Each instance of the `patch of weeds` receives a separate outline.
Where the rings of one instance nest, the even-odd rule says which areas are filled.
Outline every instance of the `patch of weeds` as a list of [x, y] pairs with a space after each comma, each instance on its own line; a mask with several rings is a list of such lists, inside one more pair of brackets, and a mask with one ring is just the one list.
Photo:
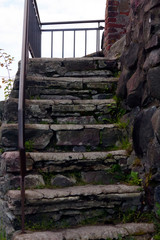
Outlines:
[[146, 189], [148, 187], [152, 177], [152, 173], [150, 172], [148, 173], [146, 173], [145, 176], [145, 183], [144, 184]]
[[138, 210], [135, 207], [134, 209], [130, 209], [124, 212], [120, 212], [119, 215], [119, 220], [121, 220], [123, 224], [132, 222], [137, 223], [144, 222], [149, 223], [153, 223], [153, 222], [155, 218], [155, 216], [153, 212], [142, 212]]
[[114, 96], [113, 99], [115, 100], [115, 104], [110, 104], [106, 105], [108, 106], [108, 113], [110, 113], [111, 117], [110, 123], [116, 123], [120, 122], [120, 118], [126, 113], [126, 111], [123, 107], [122, 109], [121, 103], [121, 99], [116, 96]]
[[3, 154], [4, 153], [4, 149], [2, 148], [0, 148], [0, 154]]
[[82, 180], [81, 172], [73, 172], [71, 173], [63, 174], [67, 177], [72, 178], [76, 180], [76, 185], [78, 186], [82, 186], [87, 184]]
[[120, 165], [118, 164], [113, 164], [110, 169], [109, 169], [105, 171], [109, 174], [111, 174], [111, 176], [112, 180], [116, 179], [115, 180], [124, 182], [126, 180], [126, 176], [122, 171], [122, 169]]
[[142, 184], [142, 179], [139, 178], [139, 176], [138, 172], [136, 172], [132, 171], [128, 178], [128, 183], [132, 185], [138, 185], [138, 186]]
[[132, 144], [129, 140], [127, 136], [126, 138], [122, 138], [120, 141], [119, 149], [127, 150], [126, 151], [129, 156], [130, 155], [132, 151]]
[[160, 205], [157, 201], [155, 205], [156, 207], [156, 214], [159, 219], [160, 217]]
[[7, 239], [6, 234], [6, 232], [4, 226], [2, 218], [0, 221], [0, 240], [6, 240]]
[[109, 158], [113, 158], [113, 154], [112, 153], [108, 153], [106, 157]]
[[116, 71], [113, 76], [117, 78], [119, 78], [121, 73], [121, 71]]
[[32, 152], [33, 150], [33, 146], [34, 142], [32, 140], [28, 140], [26, 141], [25, 142], [25, 150], [28, 152]]
[[[56, 175], [52, 173], [44, 173], [46, 172], [39, 171], [39, 175], [40, 173], [43, 177], [45, 184], [45, 186], [43, 186], [43, 189], [45, 187], [50, 188], [54, 186], [51, 185], [51, 179], [55, 177]], [[42, 187], [41, 185], [38, 187]]]
[[30, 222], [26, 223], [26, 227], [25, 225], [26, 230], [32, 231], [37, 230], [41, 230], [45, 231], [53, 228], [54, 224], [54, 223], [53, 219], [46, 219], [48, 220], [44, 219], [44, 221], [42, 218], [42, 221], [37, 223], [36, 222], [32, 223], [34, 222]]
[[133, 163], [133, 167], [138, 167], [142, 166], [141, 159], [137, 157], [136, 157]]
[[106, 220], [107, 215], [107, 211], [103, 210], [97, 209], [95, 213], [96, 214], [91, 214], [91, 216], [86, 216], [86, 215], [84, 212], [82, 215], [83, 219], [80, 221], [80, 225], [83, 226], [89, 225], [93, 225], [93, 226], [98, 224], [100, 223], [104, 223]]
[[102, 144], [103, 142], [103, 134], [104, 133], [100, 132], [100, 138], [99, 143]]
[[129, 120], [126, 122], [124, 122], [119, 120], [117, 123], [117, 124], [120, 129], [126, 129], [127, 128], [129, 124]]

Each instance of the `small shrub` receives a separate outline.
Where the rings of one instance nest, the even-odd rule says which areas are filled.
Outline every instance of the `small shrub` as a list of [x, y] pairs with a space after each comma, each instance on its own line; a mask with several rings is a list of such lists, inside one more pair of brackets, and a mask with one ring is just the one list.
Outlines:
[[129, 176], [128, 183], [134, 185], [141, 185], [142, 181], [143, 180], [139, 178], [138, 172], [135, 172], [133, 170]]
[[[1, 67], [6, 69], [7, 73], [8, 76], [6, 77], [2, 77], [2, 85], [3, 83], [5, 87], [4, 89], [4, 93], [5, 99], [9, 99], [8, 98], [12, 89], [13, 83], [13, 79], [11, 77], [10, 70], [11, 72], [10, 66], [12, 63], [14, 59], [14, 58], [10, 56], [10, 55], [3, 51], [3, 49], [0, 49], [0, 65]], [[1, 89], [1, 85], [0, 87]]]

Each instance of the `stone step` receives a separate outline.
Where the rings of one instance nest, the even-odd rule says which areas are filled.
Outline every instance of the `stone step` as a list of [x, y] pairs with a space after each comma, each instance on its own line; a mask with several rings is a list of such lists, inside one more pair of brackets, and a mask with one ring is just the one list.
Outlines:
[[[116, 106], [115, 100], [110, 99], [104, 100], [26, 100], [26, 118], [25, 116], [26, 123], [46, 123], [67, 124], [65, 123], [72, 124], [90, 124], [105, 123], [114, 122], [114, 114], [113, 110]], [[17, 122], [18, 114], [18, 99], [11, 98], [5, 103], [4, 120], [7, 122]]]
[[[53, 77], [44, 77], [32, 75], [27, 77], [26, 88], [26, 98], [49, 99], [103, 99], [110, 98], [115, 92], [117, 86], [118, 78], [108, 77], [101, 77], [97, 76], [96, 78], [92, 77], [87, 78], [81, 77], [61, 77], [57, 78]], [[19, 78], [17, 75], [16, 81], [15, 79], [13, 90], [10, 97], [18, 97], [19, 82]]]
[[[79, 186], [60, 189], [40, 189], [26, 190], [25, 211], [26, 227], [29, 228], [35, 229], [39, 227], [50, 229], [81, 225], [85, 223], [93, 223], [93, 219], [97, 223], [108, 223], [121, 222], [122, 220], [119, 213], [124, 214], [133, 209], [136, 211], [141, 210], [144, 194], [138, 186], [129, 186], [120, 184], [118, 185], [93, 185]], [[21, 215], [20, 203], [21, 195], [20, 190], [9, 190], [6, 196], [8, 212], [8, 217], [16, 231], [21, 227], [18, 220]], [[5, 206], [3, 211], [6, 211]]]
[[25, 234], [20, 234], [16, 233], [13, 239], [14, 240], [42, 240], [46, 239], [53, 240], [84, 240], [104, 240], [108, 239], [113, 240], [118, 239], [120, 236], [124, 238], [127, 237], [134, 237], [134, 240], [150, 240], [154, 233], [154, 226], [153, 224], [143, 223], [126, 223], [128, 224], [107, 225], [99, 226], [101, 225], [89, 226], [81, 227], [77, 228], [51, 232], [50, 231], [42, 232], [28, 232]]
[[109, 60], [105, 58], [78, 58], [72, 59], [74, 58], [61, 59], [41, 58], [39, 58], [34, 59], [30, 59], [29, 62], [28, 71], [28, 75], [33, 75], [31, 74], [50, 77], [57, 77], [64, 76], [69, 77], [76, 76], [74, 77], [85, 76], [83, 77], [92, 76], [113, 76], [113, 72], [116, 72], [118, 68], [118, 63], [114, 60]]
[[[27, 168], [26, 187], [35, 188], [33, 187], [46, 186], [51, 188], [54, 187], [66, 187], [75, 185], [94, 184], [108, 184], [120, 182], [124, 182], [127, 180], [127, 176], [129, 176], [130, 171], [129, 167], [127, 163], [128, 156], [126, 150], [116, 150], [118, 151], [100, 152], [81, 152], [77, 153], [73, 152], [60, 153], [36, 152], [29, 152], [26, 154], [27, 162]], [[19, 175], [20, 171], [19, 160], [19, 152], [4, 152], [1, 157], [1, 170], [0, 172], [2, 176], [9, 174], [10, 178], [5, 179], [3, 182], [3, 186], [1, 191], [5, 192], [10, 189], [6, 187], [10, 185], [11, 189], [16, 189], [20, 186]]]
[[[65, 124], [60, 125], [54, 124], [26, 124], [26, 144], [29, 148], [33, 150], [44, 151], [46, 152], [46, 150], [51, 152], [56, 151], [70, 151], [68, 150], [77, 151], [81, 151], [77, 149], [84, 145], [83, 151], [98, 150], [101, 148], [101, 151], [106, 150], [109, 148], [117, 146], [117, 145], [121, 147], [121, 144], [125, 138], [126, 140], [127, 133], [125, 129], [121, 129], [118, 125], [114, 124], [105, 124], [101, 125], [99, 124], [87, 125]], [[2, 147], [7, 151], [17, 150], [18, 128], [18, 124], [2, 124], [1, 131]]]

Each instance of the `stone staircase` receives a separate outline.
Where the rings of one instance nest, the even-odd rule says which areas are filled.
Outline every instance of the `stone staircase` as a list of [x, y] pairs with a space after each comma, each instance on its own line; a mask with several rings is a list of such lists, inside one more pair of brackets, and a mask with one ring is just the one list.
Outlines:
[[128, 223], [122, 224], [122, 218], [131, 211], [142, 211], [144, 206], [144, 193], [139, 186], [132, 186], [125, 183], [126, 179], [131, 170], [128, 161], [128, 154], [122, 143], [127, 137], [127, 130], [114, 123], [116, 103], [113, 97], [118, 79], [114, 77], [117, 70], [117, 63], [103, 58], [82, 58], [78, 59], [30, 59], [29, 64], [26, 88], [26, 145], [27, 157], [26, 196], [25, 209], [27, 234], [19, 234], [21, 210], [19, 183], [20, 177], [20, 171], [17, 147], [17, 104], [19, 76], [18, 72], [10, 98], [5, 104], [4, 119], [1, 129], [2, 144], [4, 152], [1, 157], [0, 174], [0, 215], [3, 221], [9, 239], [12, 234], [14, 240], [43, 239], [64, 239], [69, 240], [90, 239], [125, 239], [150, 240], [154, 230], [153, 224], [145, 223]]

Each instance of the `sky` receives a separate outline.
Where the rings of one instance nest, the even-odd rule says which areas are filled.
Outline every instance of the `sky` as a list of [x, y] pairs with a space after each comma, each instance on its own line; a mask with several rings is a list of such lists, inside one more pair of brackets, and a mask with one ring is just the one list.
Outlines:
[[[68, 21], [85, 20], [104, 19], [105, 14], [105, 10], [106, 0], [44, 0], [37, 0], [41, 22]], [[0, 0], [0, 14], [1, 18], [0, 25], [0, 49], [2, 49], [13, 57], [14, 57], [14, 61], [10, 68], [12, 68], [11, 75], [14, 79], [14, 77], [18, 68], [18, 62], [21, 58], [22, 33], [24, 0]], [[49, 57], [50, 53], [48, 46], [50, 46], [50, 34], [44, 34], [42, 40], [42, 57]], [[0, 68], [0, 80], [2, 76], [7, 77], [7, 72], [4, 68]], [[55, 57], [61, 57], [61, 48], [56, 47]], [[69, 44], [65, 50], [66, 57], [70, 56], [71, 49]], [[82, 37], [82, 33], [77, 36], [77, 45], [79, 46]], [[4, 100], [3, 87], [0, 91], [0, 100]], [[55, 40], [59, 41], [61, 38], [60, 33], [55, 36]], [[90, 32], [88, 36], [88, 41], [91, 40], [94, 36]], [[68, 43], [72, 41], [73, 37], [69, 36], [67, 38]], [[92, 48], [87, 50], [92, 52]], [[78, 49], [77, 50], [77, 54], [79, 54]], [[1, 79], [0, 84], [1, 86]]]

